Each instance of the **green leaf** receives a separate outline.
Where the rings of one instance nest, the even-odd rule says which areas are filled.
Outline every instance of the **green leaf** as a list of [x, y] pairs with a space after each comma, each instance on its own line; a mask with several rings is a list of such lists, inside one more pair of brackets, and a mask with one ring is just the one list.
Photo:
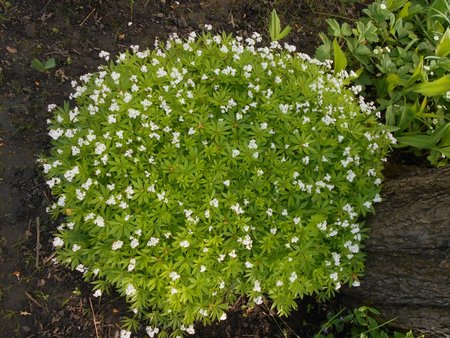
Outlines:
[[422, 56], [421, 55], [420, 60], [415, 69], [412, 75], [408, 80], [406, 84], [406, 86], [408, 86], [412, 84], [420, 77], [426, 76], [426, 72], [425, 74], [423, 70], [423, 65], [424, 57]]
[[352, 30], [350, 25], [346, 22], [342, 24], [340, 31], [342, 36], [350, 36], [352, 34]]
[[281, 29], [280, 25], [280, 21], [275, 9], [273, 9], [271, 13], [271, 16], [269, 24], [269, 32], [271, 37], [271, 41], [276, 41], [276, 37], [277, 37], [279, 32]]
[[290, 26], [286, 26], [282, 32], [277, 36], [277, 40], [280, 40], [287, 36], [290, 32], [291, 31], [291, 27]]
[[45, 63], [44, 66], [46, 70], [53, 68], [56, 66], [56, 63], [54, 58], [52, 58], [48, 59]]
[[[398, 136], [397, 139], [400, 144], [414, 147], [420, 149], [434, 149], [442, 152], [440, 148], [436, 148], [436, 146], [443, 137], [449, 132], [450, 128], [450, 122], [438, 128], [434, 133], [430, 135]], [[447, 147], [441, 149], [447, 149]]]
[[336, 37], [333, 41], [334, 61], [334, 69], [335, 73], [338, 73], [345, 69], [347, 65], [347, 60], [345, 55], [338, 43]]
[[402, 80], [401, 79], [398, 75], [394, 73], [389, 73], [386, 78], [387, 90], [389, 92], [391, 91], [400, 84], [401, 84]]
[[433, 148], [431, 149], [436, 150], [438, 151], [448, 158], [450, 158], [450, 147], [446, 147], [442, 148]]
[[404, 6], [407, 1], [408, 0], [392, 0], [388, 1], [388, 7], [389, 11], [394, 12], [398, 10], [399, 9]]
[[337, 37], [341, 37], [341, 31], [339, 23], [334, 19], [327, 19], [326, 21], [328, 24], [331, 30], [331, 35]]
[[385, 116], [386, 122], [387, 125], [391, 126], [395, 126], [395, 113], [393, 110], [393, 106], [391, 105], [389, 105], [386, 110]]
[[286, 26], [281, 32], [281, 27], [280, 20], [277, 14], [275, 9], [273, 9], [269, 23], [269, 32], [271, 37], [271, 41], [275, 41], [280, 40], [287, 36], [291, 30], [291, 26]]
[[436, 56], [442, 57], [446, 57], [450, 52], [450, 28], [447, 28], [446, 32], [445, 33], [442, 37], [436, 48], [435, 52]]
[[46, 70], [45, 66], [44, 65], [40, 60], [36, 59], [34, 59], [31, 64], [32, 68], [40, 72], [45, 72]]
[[323, 44], [321, 45], [316, 49], [314, 57], [322, 61], [327, 60], [331, 60], [332, 58], [332, 43], [330, 39], [329, 39], [327, 35], [321, 32], [320, 34], [319, 32], [319, 36], [323, 42]]
[[430, 96], [439, 96], [444, 94], [448, 91], [450, 91], [450, 75], [444, 75], [439, 79], [432, 82], [427, 82], [416, 85], [409, 88], [408, 91], [412, 91], [423, 95]]
[[411, 3], [408, 1], [403, 7], [399, 13], [398, 12], [397, 19], [401, 19], [407, 17], [409, 14], [409, 8], [411, 7]]

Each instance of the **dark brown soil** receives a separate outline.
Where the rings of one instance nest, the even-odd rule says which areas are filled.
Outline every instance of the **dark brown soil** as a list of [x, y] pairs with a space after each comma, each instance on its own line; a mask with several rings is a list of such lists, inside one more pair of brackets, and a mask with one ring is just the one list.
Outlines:
[[[47, 105], [51, 103], [61, 104], [70, 93], [70, 81], [85, 73], [94, 71], [101, 62], [98, 56], [100, 49], [113, 53], [126, 49], [129, 45], [152, 46], [156, 36], [163, 40], [171, 31], [184, 35], [209, 22], [217, 32], [223, 30], [245, 36], [254, 31], [265, 32], [270, 11], [275, 4], [283, 21], [294, 26], [287, 42], [295, 44], [299, 50], [312, 54], [318, 43], [317, 33], [326, 29], [325, 18], [338, 14], [349, 19], [361, 9], [345, 0], [287, 0], [283, 1], [255, 0], [191, 0], [185, 1], [151, 0], [126, 0], [0, 0], [0, 274], [0, 337], [118, 337], [121, 318], [128, 314], [123, 300], [113, 294], [100, 300], [91, 297], [91, 288], [82, 281], [79, 274], [52, 264], [51, 234], [56, 225], [50, 221], [44, 210], [52, 199], [35, 160], [50, 148], [46, 129]], [[205, 328], [197, 327], [197, 337], [310, 337], [316, 332], [330, 305], [318, 305], [310, 300], [301, 302], [299, 311], [284, 319], [274, 316], [267, 310], [260, 308], [248, 313], [236, 306], [225, 322]], [[35, 71], [31, 66], [32, 59], [44, 60], [56, 58], [56, 67], [44, 72]]]

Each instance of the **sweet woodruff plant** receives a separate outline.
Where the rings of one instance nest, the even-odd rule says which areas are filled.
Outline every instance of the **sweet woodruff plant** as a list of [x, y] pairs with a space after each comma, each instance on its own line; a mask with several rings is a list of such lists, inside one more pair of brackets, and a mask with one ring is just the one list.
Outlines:
[[80, 271], [87, 280], [92, 280], [96, 297], [111, 286], [125, 297], [137, 320], [148, 320], [148, 336], [177, 336], [194, 332], [193, 323], [226, 319], [226, 310], [244, 295], [250, 306], [266, 303], [283, 316], [296, 306], [295, 300], [306, 295], [328, 298], [345, 283], [359, 286], [358, 275], [364, 270], [361, 243], [365, 233], [358, 218], [373, 210], [373, 203], [379, 201], [382, 163], [393, 138], [377, 121], [373, 106], [357, 95], [358, 87], [346, 88], [352, 76], [344, 71], [333, 75], [329, 62], [323, 63], [295, 51], [295, 47], [274, 42], [268, 47], [258, 47], [262, 37], [256, 33], [250, 38], [192, 33], [186, 40], [173, 35], [166, 43], [156, 43], [154, 50], [140, 51], [136, 45], [110, 62], [108, 52], [100, 53], [109, 63], [100, 67], [97, 73], [83, 75], [71, 96], [76, 105], [51, 106], [50, 134], [53, 146], [50, 155], [41, 160], [56, 202], [48, 208], [53, 216], [64, 214], [65, 222], [60, 225], [54, 238], [58, 261]]

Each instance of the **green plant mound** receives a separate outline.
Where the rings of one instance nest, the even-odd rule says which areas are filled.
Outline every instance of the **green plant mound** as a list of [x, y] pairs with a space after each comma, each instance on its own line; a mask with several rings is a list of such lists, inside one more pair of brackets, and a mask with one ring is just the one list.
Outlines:
[[174, 335], [192, 332], [194, 322], [224, 319], [226, 310], [241, 296], [247, 297], [250, 305], [269, 301], [279, 314], [285, 315], [296, 306], [295, 299], [309, 294], [327, 299], [344, 283], [358, 284], [358, 276], [363, 270], [363, 255], [360, 250], [364, 232], [357, 218], [373, 210], [372, 203], [379, 201], [382, 161], [392, 137], [376, 120], [372, 107], [345, 87], [348, 74], [331, 75], [329, 65], [295, 52], [293, 46], [272, 43], [270, 47], [256, 47], [261, 38], [257, 33], [250, 39], [193, 34], [186, 40], [173, 37], [153, 50], [127, 52], [95, 73], [82, 76], [80, 84], [74, 83], [76, 107], [56, 108], [49, 127], [53, 145], [50, 156], [42, 160], [56, 202], [48, 209], [55, 215], [64, 214], [66, 222], [59, 226], [54, 242], [60, 261], [82, 272], [86, 279], [94, 280], [97, 297], [111, 285], [125, 296], [137, 318], [150, 319], [149, 334], [171, 327]]

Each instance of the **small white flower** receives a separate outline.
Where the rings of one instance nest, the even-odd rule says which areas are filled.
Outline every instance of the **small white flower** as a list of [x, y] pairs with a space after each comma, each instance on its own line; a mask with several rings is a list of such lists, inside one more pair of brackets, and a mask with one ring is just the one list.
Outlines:
[[296, 272], [292, 272], [289, 278], [289, 279], [291, 283], [295, 282], [296, 279], [297, 281], [297, 276]]
[[154, 338], [159, 332], [159, 328], [155, 327], [155, 328], [150, 327], [152, 326], [147, 326], [146, 328], [146, 332], [149, 336], [150, 338]]
[[217, 208], [219, 204], [219, 201], [215, 198], [209, 202], [209, 205], [213, 207]]
[[190, 246], [190, 244], [187, 240], [183, 240], [185, 241], [180, 242], [180, 246], [184, 248], [186, 248]]
[[123, 242], [124, 241], [118, 240], [114, 242], [113, 242], [112, 246], [112, 250], [115, 251], [121, 248], [122, 248], [123, 244]]
[[244, 212], [244, 211], [239, 204], [240, 203], [235, 203], [237, 204], [233, 205], [230, 207], [237, 215], [245, 213]]
[[223, 184], [228, 187], [230, 186], [230, 180], [227, 180], [223, 181]]
[[237, 157], [240, 153], [241, 152], [237, 149], [233, 149], [232, 152], [232, 156], [233, 158]]
[[259, 281], [257, 279], [254, 283], [253, 291], [257, 292], [261, 292], [261, 286]]
[[134, 259], [131, 259], [127, 268], [127, 269], [130, 273], [133, 269], [134, 271], [134, 269], [136, 265], [136, 259], [132, 258]]
[[77, 244], [74, 244], [72, 247], [72, 251], [75, 252], [79, 250], [80, 248], [81, 250], [81, 246]]
[[62, 238], [58, 237], [54, 237], [53, 242], [53, 246], [56, 247], [62, 247], [64, 244], [64, 240]]
[[97, 297], [96, 298], [101, 296], [102, 295], [102, 291], [99, 289], [98, 289], [93, 293], [93, 297]]
[[222, 321], [226, 320], [227, 318], [227, 317], [226, 313], [224, 313], [220, 316], [219, 320]]
[[121, 330], [120, 333], [120, 338], [130, 338], [131, 336], [131, 332], [126, 330]]
[[350, 182], [354, 182], [353, 181], [356, 176], [356, 175], [352, 170], [348, 170], [347, 173], [346, 179]]
[[130, 296], [135, 294], [136, 292], [136, 290], [132, 284], [128, 284], [126, 289], [125, 292], [127, 296]]
[[173, 271], [169, 273], [169, 277], [174, 281], [180, 278], [181, 276], [177, 273]]
[[95, 222], [93, 223], [100, 227], [104, 227], [105, 225], [104, 219], [100, 216], [97, 216], [93, 222]]
[[374, 203], [378, 203], [382, 201], [382, 200], [379, 194], [376, 194], [373, 200]]
[[[184, 328], [184, 331], [187, 331], [185, 332], [191, 335], [195, 334], [195, 330], [193, 324], [188, 325], [190, 326]], [[182, 329], [183, 331], [183, 326]]]
[[86, 267], [84, 265], [80, 264], [75, 268], [75, 269], [80, 272], [83, 273], [87, 271]]
[[257, 142], [256, 144], [256, 140], [253, 139], [249, 141], [248, 148], [251, 149], [257, 149], [258, 147]]
[[334, 281], [337, 281], [338, 277], [338, 275], [335, 271], [334, 273], [330, 274], [330, 278]]

